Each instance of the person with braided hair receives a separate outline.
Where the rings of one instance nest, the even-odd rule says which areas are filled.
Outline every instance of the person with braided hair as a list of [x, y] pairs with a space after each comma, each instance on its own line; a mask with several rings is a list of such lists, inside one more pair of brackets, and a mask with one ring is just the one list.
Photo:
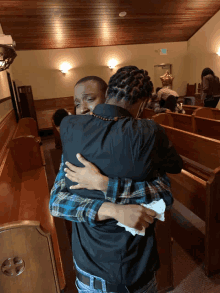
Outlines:
[[[136, 119], [144, 108], [147, 99], [151, 94], [152, 84], [147, 72], [136, 67], [131, 66], [120, 69], [110, 80], [107, 91], [107, 103], [97, 105], [91, 115], [70, 116], [63, 119], [60, 128], [64, 160], [78, 167], [83, 167], [82, 156], [79, 163], [76, 157], [76, 153], [81, 153], [85, 159], [91, 162], [100, 169], [103, 176], [122, 179], [127, 178], [136, 181], [152, 181], [159, 176], [164, 176], [166, 172], [173, 173], [180, 173], [182, 166], [182, 161], [168, 140], [162, 127], [150, 120], [142, 120]], [[112, 201], [102, 203], [103, 193], [98, 190], [80, 189], [74, 182], [74, 188], [71, 189], [73, 182], [67, 177], [65, 183], [69, 193], [78, 195], [89, 200], [98, 199], [100, 208], [97, 217], [98, 224], [93, 227], [84, 222], [80, 223], [73, 222], [73, 252], [78, 278], [76, 282], [79, 292], [157, 292], [155, 281], [155, 272], [159, 267], [159, 262], [154, 231], [155, 222], [153, 213], [143, 219], [142, 226], [145, 231], [145, 237], [138, 235], [133, 236], [123, 228], [116, 225], [117, 221], [123, 223], [126, 219], [126, 206], [118, 205], [118, 209], [114, 210]], [[85, 94], [85, 87], [78, 85], [75, 89], [75, 99]], [[130, 200], [130, 209], [139, 209], [137, 200]], [[145, 197], [144, 202], [149, 203], [152, 199]], [[132, 217], [128, 222], [128, 226], [132, 227]], [[120, 191], [120, 185], [113, 188]], [[54, 207], [58, 199], [54, 198]], [[137, 197], [143, 195], [138, 192]], [[127, 198], [123, 198], [125, 204]], [[141, 199], [138, 203], [144, 203]], [[65, 212], [63, 206], [61, 211]]]

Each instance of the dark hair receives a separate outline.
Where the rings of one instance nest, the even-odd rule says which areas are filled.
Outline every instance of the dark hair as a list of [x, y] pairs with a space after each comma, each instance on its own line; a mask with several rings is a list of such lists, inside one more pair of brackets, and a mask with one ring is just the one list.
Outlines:
[[210, 74], [214, 76], [215, 76], [214, 72], [209, 68], [204, 68], [201, 75], [201, 79], [203, 79], [203, 77], [209, 75]]
[[173, 112], [175, 112], [175, 110], [177, 103], [177, 97], [173, 96], [174, 95], [169, 95], [166, 100], [163, 107], [168, 109], [172, 111]]
[[54, 124], [58, 127], [59, 127], [63, 118], [69, 115], [67, 111], [64, 109], [59, 109], [53, 114], [52, 118], [54, 122]]
[[75, 85], [76, 87], [79, 84], [83, 83], [87, 81], [94, 81], [98, 83], [102, 92], [105, 93], [107, 89], [107, 87], [108, 87], [106, 82], [101, 78], [96, 76], [87, 76], [83, 78], [78, 81]]
[[107, 96], [107, 100], [114, 98], [118, 101], [123, 99], [131, 105], [135, 103], [140, 99], [144, 97], [150, 97], [152, 93], [153, 88], [153, 84], [150, 80], [150, 77], [148, 76], [148, 72], [142, 69], [139, 69], [135, 66], [126, 66], [121, 68], [110, 78], [108, 86]]
[[163, 88], [161, 87], [157, 87], [156, 89], [156, 93], [158, 93], [159, 90]]

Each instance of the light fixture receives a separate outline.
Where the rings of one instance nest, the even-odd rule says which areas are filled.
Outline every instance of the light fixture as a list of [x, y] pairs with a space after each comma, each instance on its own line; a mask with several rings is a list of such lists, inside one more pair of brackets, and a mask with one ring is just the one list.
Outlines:
[[109, 67], [110, 69], [114, 69], [117, 64], [117, 61], [115, 59], [111, 59], [109, 62]]
[[67, 73], [70, 68], [71, 70], [71, 65], [70, 64], [65, 62], [66, 63], [62, 63], [60, 67], [60, 71], [65, 74]]
[[3, 71], [9, 68], [9, 67], [13, 62], [15, 58], [17, 55], [14, 49], [15, 45], [15, 43], [12, 39], [12, 37], [8, 35], [0, 34], [0, 71]]
[[121, 12], [120, 11], [119, 16], [122, 17], [126, 16], [127, 13], [125, 12]]
[[220, 47], [218, 51], [216, 54], [219, 56], [220, 56]]

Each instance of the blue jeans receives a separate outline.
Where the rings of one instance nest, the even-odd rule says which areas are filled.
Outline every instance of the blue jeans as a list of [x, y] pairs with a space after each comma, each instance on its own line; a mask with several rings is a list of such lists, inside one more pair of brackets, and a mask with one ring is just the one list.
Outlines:
[[[82, 274], [90, 278], [90, 286], [83, 283], [77, 278], [76, 279], [75, 284], [78, 291], [78, 293], [117, 293], [115, 292], [107, 292], [106, 289], [106, 282], [105, 280], [101, 278], [90, 274], [80, 269], [75, 262], [74, 262], [76, 270]], [[155, 274], [154, 275], [153, 279], [149, 282], [141, 289], [131, 292], [127, 289], [127, 292], [130, 293], [158, 293], [157, 288], [157, 286]], [[102, 290], [95, 289], [93, 285], [94, 283], [94, 277], [102, 282]]]

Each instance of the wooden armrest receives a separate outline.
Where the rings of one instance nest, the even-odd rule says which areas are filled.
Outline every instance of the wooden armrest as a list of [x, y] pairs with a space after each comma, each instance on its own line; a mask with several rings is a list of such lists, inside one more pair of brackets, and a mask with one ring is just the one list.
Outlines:
[[23, 137], [18, 137], [12, 140], [9, 145], [12, 155], [14, 162], [17, 164], [21, 171], [26, 171], [38, 168], [44, 165], [45, 163], [43, 157], [42, 152], [40, 148], [39, 142], [36, 137], [30, 136], [21, 136]]
[[206, 181], [210, 178], [211, 174], [213, 174], [213, 170], [212, 169], [207, 167], [184, 156], [180, 155], [183, 160], [184, 165], [184, 169], [189, 172], [193, 174]]
[[52, 241], [54, 254], [59, 282], [61, 291], [66, 285], [62, 261], [60, 251], [56, 230], [53, 217], [49, 211], [49, 198], [50, 198], [47, 181], [45, 169], [46, 168], [42, 167], [37, 169], [22, 173], [22, 182], [21, 195], [19, 209], [19, 220], [26, 220], [39, 221], [41, 226], [43, 230], [50, 233]]

